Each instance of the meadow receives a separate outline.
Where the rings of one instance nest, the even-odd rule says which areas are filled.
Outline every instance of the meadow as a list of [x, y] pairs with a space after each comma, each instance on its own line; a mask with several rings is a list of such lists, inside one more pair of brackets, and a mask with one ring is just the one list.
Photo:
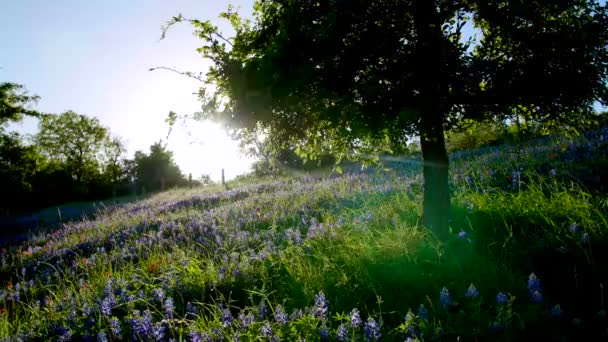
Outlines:
[[105, 208], [96, 218], [63, 224], [61, 228], [29, 234], [23, 242], [4, 246], [0, 252], [0, 339], [8, 341], [123, 341], [371, 341], [588, 340], [608, 339], [605, 296], [608, 285], [608, 200], [607, 191], [608, 129], [604, 128], [571, 139], [557, 136], [531, 141], [521, 146], [507, 145], [451, 154], [452, 221], [450, 241], [438, 241], [418, 223], [422, 200], [421, 160], [391, 158], [384, 169], [347, 170], [339, 174], [262, 179], [246, 184], [232, 184], [228, 191], [217, 187], [167, 191], [137, 202]]

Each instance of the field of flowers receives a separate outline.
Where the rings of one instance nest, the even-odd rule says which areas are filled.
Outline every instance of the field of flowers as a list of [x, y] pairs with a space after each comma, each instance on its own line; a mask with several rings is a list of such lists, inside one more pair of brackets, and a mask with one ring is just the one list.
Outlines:
[[8, 341], [128, 341], [282, 341], [505, 340], [595, 340], [608, 337], [604, 284], [608, 287], [608, 209], [605, 167], [608, 156], [608, 129], [601, 129], [572, 140], [556, 137], [534, 141], [522, 147], [503, 146], [451, 155], [452, 199], [452, 239], [440, 243], [418, 225], [422, 184], [420, 160], [387, 159], [388, 170], [349, 171], [342, 175], [274, 179], [215, 192], [204, 189], [173, 190], [136, 203], [108, 209], [94, 219], [69, 223], [51, 232], [32, 234], [22, 243], [4, 246], [0, 252], [0, 339]]

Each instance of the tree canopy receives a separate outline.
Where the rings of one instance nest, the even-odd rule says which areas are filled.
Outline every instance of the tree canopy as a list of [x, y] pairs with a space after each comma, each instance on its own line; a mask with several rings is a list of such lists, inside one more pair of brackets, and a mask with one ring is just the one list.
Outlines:
[[[244, 20], [231, 8], [219, 15], [231, 23], [235, 35], [228, 37], [209, 21], [174, 17], [163, 29], [163, 38], [169, 26], [182, 21], [190, 22], [204, 45], [197, 50], [213, 64], [202, 79], [204, 84], [199, 93], [203, 106], [197, 118], [218, 120], [235, 129], [254, 130], [261, 122], [278, 144], [297, 146], [299, 154], [309, 157], [328, 150], [343, 156], [363, 158], [405, 143], [407, 134], [420, 135], [425, 183], [423, 222], [440, 237], [446, 237], [449, 216], [448, 167], [444, 130], [470, 120], [477, 121], [504, 119], [518, 114], [545, 124], [581, 123], [590, 118], [594, 100], [608, 105], [608, 9], [598, 1], [584, 0], [555, 1], [551, 0], [386, 0], [372, 1], [260, 0], [255, 3], [254, 21]], [[479, 39], [464, 36], [473, 28], [478, 29]]]

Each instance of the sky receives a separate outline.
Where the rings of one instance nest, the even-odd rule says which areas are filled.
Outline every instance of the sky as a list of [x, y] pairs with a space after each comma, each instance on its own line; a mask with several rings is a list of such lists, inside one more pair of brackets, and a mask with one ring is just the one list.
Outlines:
[[[128, 0], [85, 1], [81, 0], [21, 0], [5, 1], [0, 12], [2, 51], [0, 55], [0, 82], [12, 82], [23, 84], [30, 93], [42, 97], [35, 108], [46, 113], [61, 113], [68, 110], [96, 117], [116, 135], [127, 140], [129, 158], [137, 150], [148, 152], [151, 145], [161, 139], [167, 142], [169, 150], [173, 151], [175, 160], [185, 174], [192, 173], [194, 179], [208, 173], [215, 180], [220, 180], [222, 167], [228, 180], [249, 170], [252, 160], [240, 155], [237, 142], [229, 138], [223, 129], [212, 123], [188, 122], [186, 126], [177, 125], [167, 140], [168, 124], [164, 121], [170, 111], [188, 115], [201, 109], [195, 93], [199, 89], [200, 82], [166, 71], [148, 71], [151, 67], [165, 66], [188, 71], [205, 72], [209, 65], [195, 50], [202, 44], [192, 34], [192, 27], [187, 24], [176, 25], [168, 32], [166, 40], [160, 40], [160, 28], [166, 21], [180, 13], [189, 18], [210, 19], [224, 31], [228, 31], [228, 25], [217, 17], [230, 3], [240, 8], [240, 13], [246, 15], [252, 12], [253, 0]], [[37, 120], [27, 119], [11, 128], [24, 133], [36, 133]]]

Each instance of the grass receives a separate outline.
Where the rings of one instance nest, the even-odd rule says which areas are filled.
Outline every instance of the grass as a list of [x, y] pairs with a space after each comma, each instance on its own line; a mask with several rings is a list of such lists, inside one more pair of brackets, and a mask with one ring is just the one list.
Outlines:
[[[524, 156], [512, 157], [507, 146], [452, 156], [452, 239], [439, 242], [418, 223], [422, 200], [419, 170], [411, 166], [385, 171], [346, 174], [338, 177], [304, 177], [229, 184], [228, 191], [220, 187], [170, 191], [105, 212], [93, 219], [70, 223], [57, 231], [33, 235], [23, 243], [0, 251], [0, 338], [8, 340], [151, 340], [202, 341], [239, 339], [243, 341], [292, 340], [377, 340], [539, 340], [596, 340], [607, 336], [603, 285], [608, 283], [604, 270], [608, 265], [606, 195], [586, 190], [590, 183], [574, 183], [577, 162], [606, 159], [605, 139], [598, 134], [568, 142], [572, 147], [595, 145], [582, 161], [549, 141], [527, 145]], [[546, 169], [545, 156], [556, 155]]]

